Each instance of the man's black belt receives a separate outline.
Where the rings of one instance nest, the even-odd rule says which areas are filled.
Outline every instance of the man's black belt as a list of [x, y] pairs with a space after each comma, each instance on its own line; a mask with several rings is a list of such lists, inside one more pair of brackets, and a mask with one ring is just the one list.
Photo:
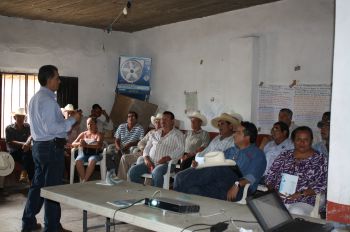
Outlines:
[[57, 137], [51, 140], [45, 141], [33, 141], [36, 142], [54, 142], [55, 144], [56, 145], [60, 147], [64, 147], [66, 145], [67, 141], [65, 138], [59, 138]]

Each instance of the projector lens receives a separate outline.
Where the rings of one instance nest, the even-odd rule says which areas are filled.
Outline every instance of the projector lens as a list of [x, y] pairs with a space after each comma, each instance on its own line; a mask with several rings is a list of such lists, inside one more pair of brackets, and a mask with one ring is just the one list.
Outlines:
[[152, 199], [151, 202], [151, 206], [156, 206], [160, 203], [155, 199]]

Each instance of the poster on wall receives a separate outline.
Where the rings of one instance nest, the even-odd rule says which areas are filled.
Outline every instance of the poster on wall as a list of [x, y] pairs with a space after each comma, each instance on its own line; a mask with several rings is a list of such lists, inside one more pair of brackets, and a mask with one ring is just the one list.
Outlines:
[[151, 62], [152, 62], [151, 58], [141, 57], [120, 56], [119, 61], [119, 70], [117, 79], [117, 83], [116, 92], [120, 94], [124, 95], [141, 100], [148, 100], [151, 88], [150, 86], [151, 70]]
[[315, 131], [317, 131], [317, 123], [321, 118], [323, 113], [330, 110], [331, 94], [331, 85], [325, 84], [299, 84], [292, 87], [292, 88], [286, 85], [266, 85], [259, 87], [259, 103], [257, 111], [258, 113], [258, 118], [257, 125], [261, 133], [269, 134], [273, 124], [278, 120], [278, 113], [281, 108], [290, 108], [293, 112], [293, 121], [299, 126], [303, 125], [308, 126]]

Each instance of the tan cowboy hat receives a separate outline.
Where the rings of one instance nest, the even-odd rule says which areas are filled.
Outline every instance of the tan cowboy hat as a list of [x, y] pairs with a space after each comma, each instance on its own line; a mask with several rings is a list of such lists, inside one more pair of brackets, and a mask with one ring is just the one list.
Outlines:
[[26, 116], [25, 108], [18, 108], [16, 111], [12, 112], [12, 114], [13, 116], [18, 115]]
[[235, 166], [236, 164], [236, 162], [234, 160], [230, 159], [225, 159], [224, 153], [219, 151], [213, 151], [215, 152], [210, 152], [205, 154], [203, 158], [204, 158], [204, 163], [200, 164], [196, 167], [198, 169], [210, 167], [223, 166]]
[[202, 122], [202, 126], [206, 126], [207, 122], [207, 120], [205, 116], [199, 112], [195, 111], [197, 112], [194, 112], [188, 115], [188, 118], [197, 118], [201, 120]]
[[160, 120], [162, 117], [163, 116], [162, 113], [157, 113], [157, 115], [155, 116], [151, 116], [151, 122], [154, 126], [155, 123], [155, 120]]
[[220, 116], [213, 119], [212, 120], [211, 122], [213, 127], [218, 128], [218, 123], [220, 120], [229, 122], [234, 125], [239, 125], [241, 122], [243, 120], [241, 115], [237, 113], [222, 113]]
[[13, 157], [7, 152], [0, 152], [0, 176], [6, 176], [12, 173], [13, 169], [14, 169], [15, 163]]
[[74, 111], [74, 106], [72, 104], [68, 104], [64, 107], [64, 111]]

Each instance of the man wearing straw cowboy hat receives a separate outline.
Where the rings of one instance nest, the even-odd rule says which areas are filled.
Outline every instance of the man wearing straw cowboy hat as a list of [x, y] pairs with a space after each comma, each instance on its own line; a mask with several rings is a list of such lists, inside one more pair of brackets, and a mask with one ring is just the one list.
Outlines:
[[183, 170], [189, 168], [191, 165], [197, 152], [200, 152], [204, 150], [208, 145], [210, 141], [209, 135], [207, 131], [203, 130], [202, 131], [202, 126], [206, 126], [207, 122], [207, 121], [206, 117], [202, 114], [198, 112], [192, 112], [188, 117], [191, 121], [191, 126], [192, 130], [187, 131], [185, 138], [185, 152], [180, 161], [180, 169]]
[[[247, 193], [254, 193], [260, 180], [265, 170], [266, 164], [266, 159], [264, 154], [261, 150], [257, 148], [255, 144], [257, 136], [257, 130], [254, 124], [249, 122], [241, 122], [234, 135], [234, 140], [236, 147], [229, 148], [224, 152], [213, 152], [207, 153], [204, 157], [204, 163], [200, 164], [195, 168], [191, 168], [192, 172], [185, 176], [182, 176], [180, 179], [175, 175], [174, 190], [187, 193], [200, 195], [219, 199], [223, 200], [236, 201], [241, 199], [243, 191], [245, 185], [249, 183], [250, 187]], [[236, 165], [239, 167], [240, 173], [231, 167]]]
[[22, 165], [23, 169], [20, 176], [20, 182], [27, 182], [32, 181], [34, 173], [34, 166], [31, 149], [31, 142], [30, 125], [25, 122], [26, 113], [24, 108], [18, 108], [15, 112], [11, 112], [13, 116], [15, 121], [16, 122], [6, 127], [5, 133], [6, 135], [6, 141], [7, 149], [16, 162], [20, 163]]
[[31, 133], [33, 140], [33, 157], [35, 165], [35, 171], [32, 185], [29, 190], [28, 197], [22, 219], [22, 231], [34, 231], [40, 229], [41, 225], [37, 223], [36, 216], [41, 210], [43, 203], [45, 203], [45, 208], [44, 219], [45, 225], [44, 232], [58, 232], [66, 231], [60, 223], [61, 211], [60, 203], [45, 199], [40, 197], [40, 191], [42, 187], [58, 185], [62, 184], [64, 168], [64, 149], [67, 133], [75, 122], [80, 120], [81, 114], [77, 112], [67, 119], [63, 118], [61, 110], [57, 102], [55, 93], [58, 89], [60, 84], [60, 80], [57, 67], [51, 65], [44, 65], [39, 70], [38, 79], [41, 86], [39, 90], [31, 99], [29, 105], [29, 118], [31, 126]]

